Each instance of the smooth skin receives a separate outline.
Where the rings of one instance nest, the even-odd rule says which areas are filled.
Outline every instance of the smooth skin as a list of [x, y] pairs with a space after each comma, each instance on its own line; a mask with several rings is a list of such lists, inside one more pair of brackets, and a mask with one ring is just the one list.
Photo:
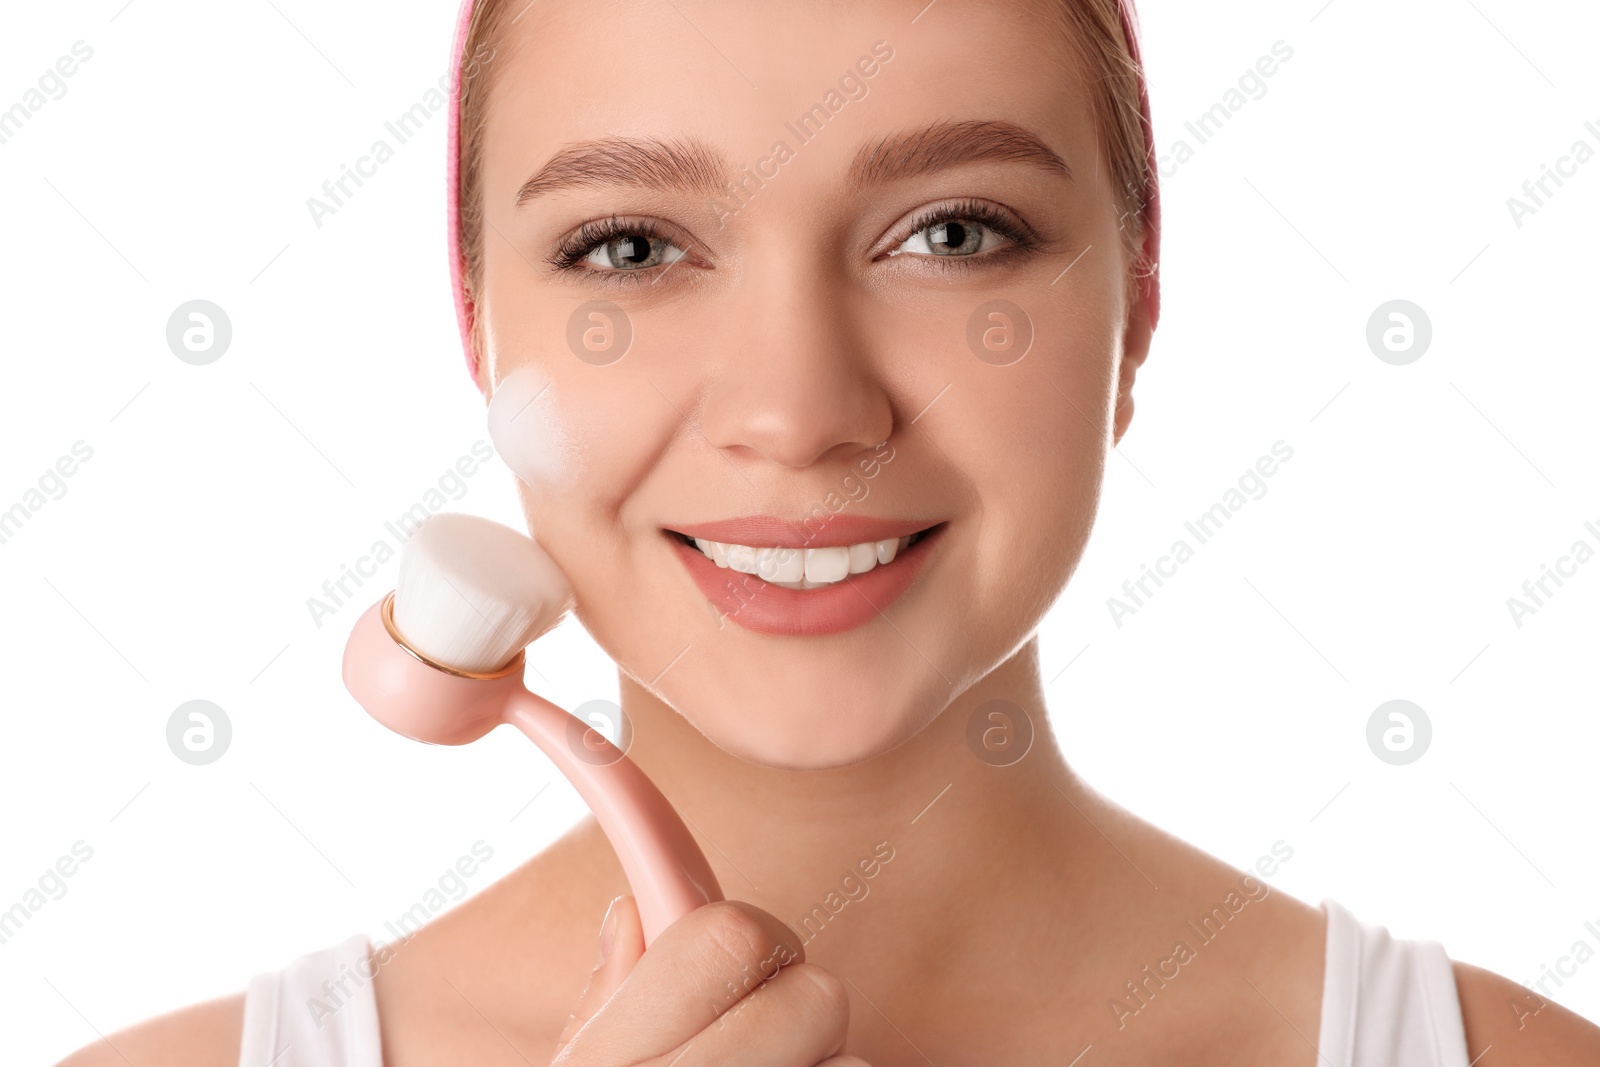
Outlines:
[[[486, 162], [486, 270], [479, 294], [483, 392], [530, 362], [547, 375], [584, 465], [568, 484], [521, 486], [530, 527], [573, 582], [582, 623], [618, 664], [635, 759], [688, 819], [730, 898], [673, 926], [647, 954], [621, 869], [592, 819], [403, 943], [375, 979], [387, 1067], [671, 1064], [1070, 1064], [1166, 1064], [1313, 1067], [1320, 1012], [1325, 928], [1321, 910], [1275, 890], [1249, 906], [1138, 1014], [1119, 1025], [1106, 1004], [1239, 882], [1241, 872], [1140, 820], [1077, 778], [1050, 733], [1034, 630], [1073, 572], [1091, 530], [1108, 451], [1126, 432], [1152, 333], [1143, 304], [1129, 299], [1118, 218], [1076, 64], [1034, 0], [889, 0], [751, 5], [741, 0], [540, 0], [497, 46]], [[797, 514], [821, 499], [885, 438], [896, 448], [857, 513], [948, 521], [943, 543], [915, 585], [880, 618], [840, 636], [802, 639], [759, 636], [714, 615], [673, 556], [662, 526], [754, 512]], [[895, 53], [837, 115], [734, 214], [699, 192], [593, 182], [517, 203], [517, 190], [565, 145], [608, 137], [702, 141], [733, 177], [771, 154], [773, 141], [882, 39]], [[1518, 1017], [1528, 992], [1496, 974], [1456, 965], [1470, 1053], [1484, 1067], [1600, 1062], [1600, 1029], [1554, 1004]], [[846, 175], [860, 148], [936, 122], [1003, 120], [1030, 131], [1070, 166], [1071, 176], [1017, 159], [987, 159], [853, 187]], [[148, 1022], [76, 1053], [67, 1067], [233, 1067], [243, 1000], [234, 995]], [[769, 980], [711, 1007], [705, 993], [745, 974], [882, 841], [894, 857]], [[566, 273], [545, 262], [580, 225], [612, 216], [658, 227], [657, 265], [631, 268], [603, 247]], [[1027, 757], [1003, 769], [976, 759], [965, 738], [971, 711], [992, 698], [1017, 704], [1038, 731]], [[1026, 358], [1002, 369], [976, 358], [966, 340], [972, 310], [997, 297], [1026, 309], [1036, 338]], [[601, 298], [623, 307], [635, 335], [626, 357], [606, 367], [575, 359], [565, 340], [576, 307]], [[1035, 235], [1028, 248], [986, 228], [976, 252], [942, 250], [922, 211], [969, 201], [995, 206]], [[597, 930], [617, 897], [610, 957], [596, 970]]]

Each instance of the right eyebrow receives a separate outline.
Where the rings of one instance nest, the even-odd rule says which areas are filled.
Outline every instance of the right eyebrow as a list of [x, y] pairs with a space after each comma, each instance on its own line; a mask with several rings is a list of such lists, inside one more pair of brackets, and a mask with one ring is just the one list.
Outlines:
[[670, 141], [653, 138], [610, 137], [573, 143], [562, 147], [537, 173], [520, 187], [516, 199], [517, 207], [543, 195], [570, 188], [627, 186], [701, 194], [711, 197], [724, 196], [732, 178], [723, 160], [699, 140], [690, 139]]

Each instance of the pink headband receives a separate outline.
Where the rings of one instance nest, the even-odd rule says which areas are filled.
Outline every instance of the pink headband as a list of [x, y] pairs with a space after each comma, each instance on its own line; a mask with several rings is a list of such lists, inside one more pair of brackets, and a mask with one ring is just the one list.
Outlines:
[[[466, 296], [464, 272], [465, 266], [460, 247], [459, 190], [460, 82], [466, 38], [474, 6], [474, 0], [463, 0], [459, 13], [452, 53], [449, 122], [447, 136], [447, 240], [455, 307], [469, 372], [476, 378], [477, 362], [471, 344], [472, 308]], [[1160, 236], [1160, 213], [1157, 162], [1150, 111], [1148, 89], [1141, 59], [1139, 26], [1133, 0], [1118, 0], [1121, 18], [1129, 49], [1138, 74], [1142, 125], [1150, 172], [1143, 253], [1149, 270], [1142, 283], [1152, 331], [1159, 320], [1160, 296], [1158, 268]]]

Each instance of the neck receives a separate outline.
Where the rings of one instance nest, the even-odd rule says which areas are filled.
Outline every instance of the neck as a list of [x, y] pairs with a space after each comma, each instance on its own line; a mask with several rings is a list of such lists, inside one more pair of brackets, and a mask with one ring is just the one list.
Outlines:
[[[634, 730], [630, 756], [674, 804], [699, 840], [727, 898], [749, 901], [788, 923], [806, 945], [808, 958], [842, 966], [893, 945], [901, 966], [960, 950], [951, 928], [971, 931], [974, 952], [993, 936], [982, 923], [953, 921], [955, 916], [1003, 915], [1035, 903], [1059, 915], [1074, 887], [1088, 889], [1064, 861], [1090, 844], [1095, 830], [1073, 811], [1084, 793], [1059, 753], [1049, 727], [1039, 677], [1036, 641], [1030, 641], [947, 708], [934, 722], [893, 751], [849, 767], [816, 771], [780, 770], [747, 763], [721, 751], [671, 708], [624, 675], [620, 698]], [[1023, 757], [1009, 764], [1029, 724], [987, 717], [969, 743], [974, 712], [991, 700], [1008, 701], [1032, 723], [1032, 741]]]

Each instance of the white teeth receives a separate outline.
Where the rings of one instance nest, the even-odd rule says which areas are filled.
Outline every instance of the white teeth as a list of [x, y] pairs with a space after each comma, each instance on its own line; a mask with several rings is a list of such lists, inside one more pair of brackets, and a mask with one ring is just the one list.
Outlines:
[[798, 549], [786, 547], [754, 549], [754, 553], [757, 569], [756, 573], [765, 580], [772, 582], [800, 582], [806, 575], [806, 566], [805, 555]]
[[743, 573], [753, 574], [757, 573], [756, 562], [756, 550], [749, 546], [730, 544], [726, 546], [727, 567]]
[[843, 579], [849, 572], [849, 562], [850, 550], [847, 545], [804, 550], [804, 577], [807, 581], [819, 583], [832, 583]]
[[812, 589], [834, 584], [852, 575], [865, 573], [877, 566], [891, 563], [910, 541], [909, 536], [842, 546], [801, 549], [789, 547], [759, 547], [715, 542], [704, 538], [692, 539], [697, 548], [720, 567], [758, 576], [773, 584], [795, 589]]

